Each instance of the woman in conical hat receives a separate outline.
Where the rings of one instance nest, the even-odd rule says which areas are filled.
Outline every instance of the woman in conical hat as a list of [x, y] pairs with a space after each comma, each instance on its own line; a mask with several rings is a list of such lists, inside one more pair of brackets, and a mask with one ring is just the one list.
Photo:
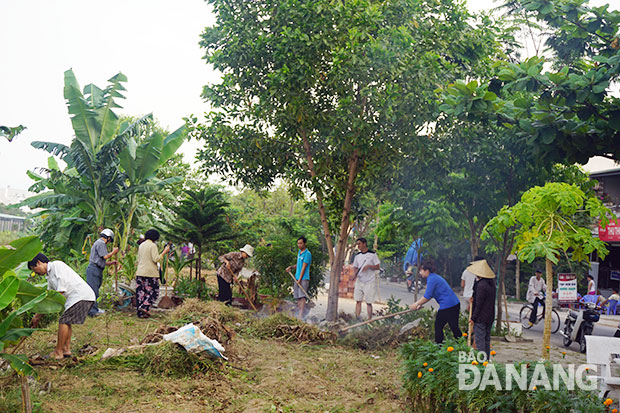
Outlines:
[[491, 330], [494, 319], [495, 311], [495, 300], [496, 294], [495, 275], [489, 266], [486, 260], [479, 260], [471, 263], [467, 270], [477, 276], [477, 280], [474, 286], [473, 302], [472, 307], [472, 314], [469, 322], [473, 324], [475, 346], [478, 351], [483, 351], [489, 360], [490, 354], [490, 346]]

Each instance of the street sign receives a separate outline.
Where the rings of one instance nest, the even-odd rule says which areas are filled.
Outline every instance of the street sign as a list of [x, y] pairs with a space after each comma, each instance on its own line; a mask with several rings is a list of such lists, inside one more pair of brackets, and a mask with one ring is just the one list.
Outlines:
[[559, 273], [558, 276], [559, 283], [558, 284], [558, 301], [562, 303], [571, 303], [577, 301], [577, 282], [575, 274], [567, 273]]
[[610, 220], [605, 229], [603, 229], [599, 222], [598, 232], [600, 240], [608, 242], [615, 242], [620, 241], [620, 223], [618, 219]]

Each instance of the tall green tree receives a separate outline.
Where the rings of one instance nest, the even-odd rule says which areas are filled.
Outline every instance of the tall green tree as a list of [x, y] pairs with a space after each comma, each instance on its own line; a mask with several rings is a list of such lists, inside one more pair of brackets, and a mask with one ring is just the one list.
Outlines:
[[546, 43], [551, 53], [550, 57], [534, 56], [522, 62], [498, 61], [495, 75], [467, 88], [457, 85], [446, 90], [446, 113], [464, 117], [484, 119], [510, 129], [520, 138], [520, 142], [540, 158], [563, 163], [586, 163], [590, 157], [598, 155], [617, 160], [620, 147], [620, 99], [612, 93], [612, 85], [620, 78], [620, 11], [611, 11], [608, 6], [592, 7], [587, 0], [566, 1], [562, 0], [514, 0], [507, 3], [508, 8], [543, 23], [551, 31]]
[[[356, 195], [372, 187], [376, 181], [389, 179], [404, 157], [416, 155], [425, 142], [421, 134], [428, 122], [434, 121], [434, 88], [468, 73], [476, 66], [485, 64], [497, 50], [494, 34], [498, 26], [488, 18], [473, 24], [474, 19], [460, 2], [445, 0], [422, 2], [411, 0], [385, 1], [356, 0], [350, 1], [320, 0], [286, 1], [262, 0], [250, 2], [211, 0], [217, 21], [203, 33], [201, 44], [206, 50], [206, 61], [223, 73], [222, 82], [204, 87], [203, 95], [215, 109], [204, 126], [193, 123], [193, 133], [206, 142], [200, 155], [207, 171], [217, 172], [233, 181], [257, 188], [269, 187], [277, 178], [283, 178], [296, 187], [311, 194], [316, 200], [331, 264], [330, 285], [327, 318], [333, 321], [337, 317], [338, 293], [337, 288], [351, 223], [350, 212]], [[329, 224], [329, 215], [339, 217], [335, 231]], [[336, 232], [338, 243], [334, 253], [332, 234]]]

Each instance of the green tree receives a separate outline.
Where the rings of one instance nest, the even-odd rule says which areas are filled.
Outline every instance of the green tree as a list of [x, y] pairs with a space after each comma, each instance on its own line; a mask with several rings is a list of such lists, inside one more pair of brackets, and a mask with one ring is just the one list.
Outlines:
[[[604, 242], [592, 236], [590, 226], [578, 223], [587, 217], [592, 223], [600, 221], [603, 226], [607, 225], [609, 218], [614, 214], [595, 197], [588, 197], [578, 186], [564, 183], [548, 183], [542, 187], [534, 187], [524, 193], [519, 202], [511, 207], [505, 206], [486, 226], [486, 231], [496, 237], [516, 227], [515, 251], [521, 260], [531, 262], [538, 257], [545, 259], [547, 288], [553, 289], [554, 282], [552, 265], [558, 263], [562, 255], [573, 261], [580, 262], [588, 259], [588, 254], [596, 251], [599, 256], [604, 257], [608, 252]], [[551, 323], [552, 295], [547, 293], [545, 305], [545, 320], [542, 347], [542, 357], [549, 360], [549, 350]]]
[[[327, 319], [333, 320], [337, 317], [338, 294], [337, 289], [351, 223], [350, 212], [355, 196], [373, 187], [375, 182], [389, 178], [405, 156], [416, 156], [416, 150], [426, 144], [420, 132], [434, 119], [434, 90], [438, 85], [467, 74], [476, 66], [486, 64], [489, 55], [498, 52], [494, 35], [498, 26], [487, 17], [472, 26], [473, 19], [461, 3], [445, 0], [426, 2], [403, 0], [394, 2], [361, 0], [347, 1], [324, 0], [231, 2], [222, 0], [211, 0], [216, 16], [216, 24], [204, 31], [201, 44], [206, 50], [206, 61], [223, 73], [222, 82], [204, 88], [203, 95], [215, 109], [204, 126], [192, 123], [194, 134], [206, 142], [200, 155], [206, 170], [230, 177], [231, 181], [257, 188], [269, 187], [277, 178], [283, 178], [302, 191], [310, 193], [317, 203], [331, 266]], [[334, 255], [329, 216], [338, 216], [338, 244]]]
[[[620, 12], [608, 10], [608, 6], [590, 7], [587, 1], [541, 0], [516, 0], [508, 2], [507, 7], [544, 23], [551, 33], [546, 43], [552, 53], [552, 58], [534, 56], [522, 62], [498, 61], [495, 75], [480, 82], [456, 83], [446, 89], [444, 110], [449, 114], [486, 120], [508, 128], [538, 157], [564, 163], [586, 163], [590, 157], [597, 155], [617, 160], [620, 147], [620, 99], [613, 95], [611, 86], [620, 77], [620, 42], [618, 35], [620, 24]], [[546, 70], [548, 62], [552, 63], [552, 70]]]
[[180, 201], [178, 205], [172, 209], [176, 215], [175, 219], [164, 228], [164, 233], [173, 239], [182, 242], [191, 241], [196, 247], [198, 254], [196, 265], [196, 276], [202, 280], [202, 255], [206, 246], [216, 249], [217, 243], [235, 238], [234, 234], [230, 227], [227, 209], [229, 205], [224, 199], [224, 194], [216, 188], [208, 187], [197, 191], [187, 190], [185, 198]]

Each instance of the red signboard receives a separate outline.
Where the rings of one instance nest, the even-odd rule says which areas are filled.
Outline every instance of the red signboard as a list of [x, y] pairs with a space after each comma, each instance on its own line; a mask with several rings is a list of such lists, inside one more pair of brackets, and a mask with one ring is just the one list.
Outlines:
[[599, 230], [598, 228], [599, 237], [602, 241], [613, 242], [620, 242], [620, 224], [618, 220], [610, 220], [608, 224], [604, 230], [599, 223]]

